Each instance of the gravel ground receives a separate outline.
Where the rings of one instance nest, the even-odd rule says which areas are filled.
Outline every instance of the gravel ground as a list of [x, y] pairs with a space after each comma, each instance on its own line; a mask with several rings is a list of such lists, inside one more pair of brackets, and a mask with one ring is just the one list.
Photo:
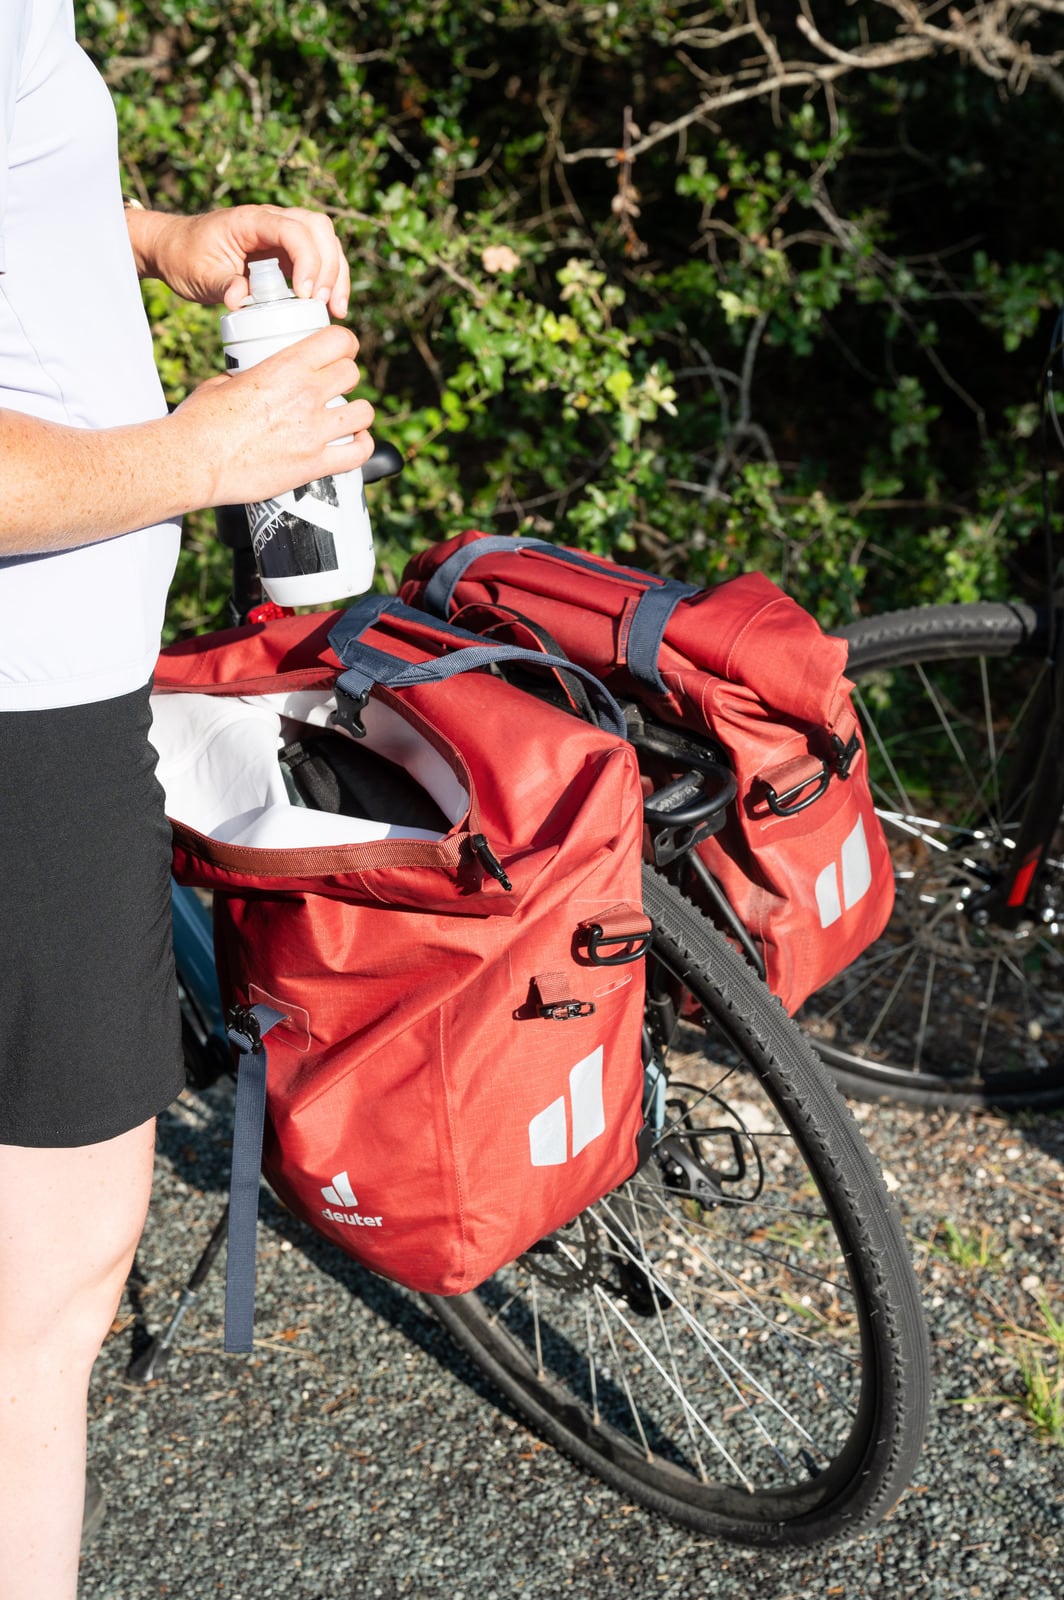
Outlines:
[[855, 1107], [902, 1210], [923, 1286], [935, 1353], [935, 1402], [929, 1438], [915, 1481], [890, 1520], [860, 1541], [810, 1552], [752, 1553], [693, 1536], [625, 1503], [537, 1440], [503, 1408], [417, 1299], [361, 1271], [264, 1197], [260, 1249], [257, 1346], [254, 1357], [225, 1357], [221, 1349], [222, 1263], [187, 1321], [167, 1379], [142, 1388], [125, 1378], [130, 1357], [163, 1320], [224, 1202], [229, 1087], [221, 1084], [203, 1095], [188, 1094], [161, 1123], [155, 1201], [128, 1292], [93, 1379], [89, 1453], [107, 1488], [110, 1514], [82, 1569], [81, 1600], [146, 1600], [155, 1596], [235, 1600], [511, 1600], [514, 1596], [728, 1600], [760, 1593], [770, 1600], [857, 1600], [867, 1595], [1057, 1600], [1064, 1586], [1064, 1447], [1040, 1439], [1021, 1400], [1023, 1356], [1064, 1364], [1064, 1353], [1042, 1340], [1041, 1301], [1064, 1317], [1060, 1248], [1064, 1218], [1064, 1117], [931, 1114], [890, 1107]]

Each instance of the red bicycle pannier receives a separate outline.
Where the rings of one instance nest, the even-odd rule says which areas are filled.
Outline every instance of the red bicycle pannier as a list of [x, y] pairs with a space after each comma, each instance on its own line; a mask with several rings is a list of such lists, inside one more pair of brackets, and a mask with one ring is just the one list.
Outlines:
[[472, 531], [424, 551], [408, 564], [400, 592], [406, 602], [481, 631], [508, 617], [523, 618], [545, 630], [567, 656], [599, 677], [617, 694], [635, 698], [666, 723], [709, 736], [725, 748], [739, 789], [722, 829], [696, 849], [763, 955], [768, 984], [791, 1013], [879, 936], [893, 908], [893, 875], [887, 844], [872, 803], [865, 756], [846, 678], [846, 642], [825, 635], [812, 617], [760, 572], [743, 575], [705, 591], [545, 541], [492, 536]]
[[[615, 731], [602, 731], [473, 668], [509, 654], [383, 597], [368, 597], [344, 613], [290, 617], [181, 643], [162, 652], [155, 679], [154, 726], [179, 881], [214, 891], [216, 947], [223, 997], [255, 1012], [234, 1025], [247, 1053], [238, 1073], [238, 1140], [241, 1087], [260, 1054], [254, 1022], [270, 1029], [263, 1170], [291, 1210], [369, 1267], [414, 1289], [447, 1295], [466, 1291], [627, 1178], [636, 1166], [642, 1095], [643, 961], [650, 925], [641, 908], [641, 791], [637, 763], [617, 707], [605, 697]], [[345, 744], [352, 763], [365, 748], [410, 776], [444, 817], [439, 829], [324, 813], [292, 804], [277, 752], [296, 738], [310, 746], [325, 730]], [[227, 1329], [228, 1348], [249, 1348], [250, 1323], [235, 1316]]]

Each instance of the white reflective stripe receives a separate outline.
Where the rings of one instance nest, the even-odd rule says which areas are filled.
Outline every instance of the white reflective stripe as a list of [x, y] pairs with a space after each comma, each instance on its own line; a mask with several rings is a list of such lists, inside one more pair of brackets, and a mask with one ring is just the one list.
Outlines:
[[872, 866], [863, 822], [860, 818], [843, 843], [840, 858], [842, 883], [840, 892], [838, 866], [834, 862], [822, 869], [815, 881], [815, 894], [821, 926], [826, 929], [841, 917], [844, 905], [847, 910], [859, 903], [872, 885]]
[[815, 882], [815, 892], [821, 927], [825, 929], [834, 923], [842, 914], [842, 908], [839, 891], [837, 867], [833, 861], [819, 873]]
[[594, 1052], [579, 1062], [570, 1070], [569, 1083], [572, 1112], [572, 1153], [574, 1157], [605, 1130], [606, 1125], [603, 1098], [603, 1048], [601, 1044]]
[[567, 1117], [564, 1097], [559, 1097], [530, 1121], [528, 1130], [532, 1166], [548, 1166], [565, 1164], [567, 1157]]
[[349, 1181], [348, 1172], [345, 1170], [333, 1176], [331, 1187], [324, 1187], [320, 1190], [324, 1198], [331, 1203], [353, 1209], [357, 1204], [357, 1200]]
[[843, 901], [848, 910], [861, 900], [871, 886], [872, 880], [871, 862], [862, 818], [858, 820], [857, 824], [843, 843], [841, 856], [843, 891]]

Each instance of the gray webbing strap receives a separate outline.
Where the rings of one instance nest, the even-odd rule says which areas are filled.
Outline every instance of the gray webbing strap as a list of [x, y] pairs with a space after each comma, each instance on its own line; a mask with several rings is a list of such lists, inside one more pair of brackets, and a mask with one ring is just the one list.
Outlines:
[[538, 549], [558, 553], [557, 548], [546, 541], [524, 537], [493, 536], [489, 535], [459, 548], [452, 552], [436, 569], [426, 586], [424, 596], [424, 608], [443, 618], [449, 616], [456, 586], [468, 567], [482, 556], [491, 553], [509, 553]]
[[658, 664], [660, 651], [667, 625], [678, 604], [684, 599], [699, 592], [695, 587], [671, 579], [646, 589], [638, 601], [628, 634], [626, 653], [626, 663], [629, 671], [638, 682], [658, 694], [668, 693], [667, 687], [661, 677]]
[[284, 1015], [266, 1005], [256, 1005], [243, 1014], [242, 1023], [233, 1022], [227, 1036], [240, 1052], [233, 1138], [227, 1242], [227, 1263], [224, 1350], [229, 1353], [249, 1353], [253, 1347], [257, 1220], [267, 1084], [267, 1058], [262, 1038]]
[[[666, 627], [677, 605], [686, 597], [699, 593], [698, 587], [670, 579], [659, 579], [639, 569], [616, 565], [617, 580], [645, 584], [624, 643], [624, 663], [634, 678], [653, 693], [668, 693], [658, 669], [658, 658]], [[424, 608], [445, 619], [449, 614], [459, 582], [470, 567], [484, 555], [543, 551], [558, 561], [588, 571], [608, 581], [611, 575], [609, 569], [581, 554], [538, 539], [501, 536], [487, 536], [455, 549], [435, 570], [424, 591]]]
[[[592, 673], [564, 658], [510, 645], [486, 643], [482, 637], [435, 618], [431, 618], [389, 596], [366, 596], [350, 607], [329, 633], [329, 644], [347, 669], [337, 681], [337, 689], [362, 703], [375, 682], [395, 688], [443, 681], [457, 675], [502, 662], [518, 662], [549, 668], [558, 668], [577, 674], [586, 684], [599, 712], [600, 727], [622, 739], [628, 736], [623, 712], [607, 689]], [[464, 648], [425, 662], [413, 663], [362, 642], [361, 633], [386, 613], [415, 622], [452, 638]]]

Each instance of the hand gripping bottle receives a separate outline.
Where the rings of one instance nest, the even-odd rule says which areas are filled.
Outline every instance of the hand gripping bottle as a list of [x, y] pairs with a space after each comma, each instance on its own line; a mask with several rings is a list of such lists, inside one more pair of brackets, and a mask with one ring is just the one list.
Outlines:
[[[248, 504], [247, 511], [256, 564], [266, 593], [278, 606], [316, 605], [369, 590], [374, 576], [374, 551], [361, 471], [357, 469], [315, 480], [263, 502]], [[276, 259], [250, 262], [250, 296], [241, 308], [220, 318], [226, 369], [244, 370], [330, 323], [327, 308], [321, 301], [296, 298], [291, 292]], [[340, 397], [329, 404], [343, 404]]]

